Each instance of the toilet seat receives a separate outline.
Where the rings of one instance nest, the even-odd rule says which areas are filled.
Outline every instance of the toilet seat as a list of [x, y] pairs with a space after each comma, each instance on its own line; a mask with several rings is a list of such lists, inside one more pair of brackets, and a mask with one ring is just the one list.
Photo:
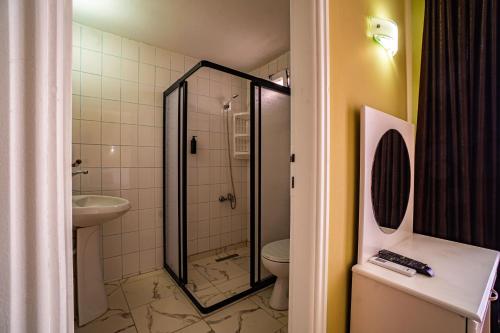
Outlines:
[[278, 241], [272, 242], [265, 245], [262, 249], [262, 257], [275, 262], [285, 263], [289, 263], [289, 255], [290, 239], [284, 239]]

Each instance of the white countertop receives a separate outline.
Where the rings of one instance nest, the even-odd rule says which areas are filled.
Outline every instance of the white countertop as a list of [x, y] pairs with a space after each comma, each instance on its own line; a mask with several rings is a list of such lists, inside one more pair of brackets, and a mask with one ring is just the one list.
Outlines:
[[352, 270], [356, 273], [373, 279], [379, 282], [420, 298], [476, 321], [482, 322], [488, 302], [490, 292], [493, 287], [499, 260], [499, 252], [478, 247], [417, 234], [413, 234], [411, 237], [389, 248], [389, 250], [425, 263], [433, 269], [435, 276], [431, 278], [418, 274], [411, 278], [367, 262], [355, 265]]

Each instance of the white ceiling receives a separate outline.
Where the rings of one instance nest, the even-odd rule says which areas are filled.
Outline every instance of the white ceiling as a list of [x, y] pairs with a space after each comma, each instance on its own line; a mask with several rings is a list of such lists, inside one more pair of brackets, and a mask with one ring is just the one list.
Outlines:
[[289, 0], [73, 0], [74, 21], [85, 25], [177, 52], [200, 59], [206, 59], [230, 67], [242, 70], [252, 70], [288, 50], [290, 42], [289, 25]]

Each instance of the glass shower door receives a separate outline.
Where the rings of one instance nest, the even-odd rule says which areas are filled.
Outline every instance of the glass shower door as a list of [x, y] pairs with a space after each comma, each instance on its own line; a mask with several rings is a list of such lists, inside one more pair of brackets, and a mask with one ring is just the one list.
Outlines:
[[165, 243], [164, 250], [164, 258], [166, 266], [180, 282], [186, 279], [184, 259], [185, 261], [185, 251], [182, 250], [185, 245], [184, 235], [185, 231], [183, 226], [184, 212], [183, 205], [185, 198], [183, 194], [183, 179], [185, 176], [183, 172], [183, 164], [185, 161], [182, 154], [184, 143], [183, 123], [185, 120], [183, 109], [184, 107], [183, 98], [185, 94], [184, 85], [165, 95], [164, 126], [164, 185], [164, 219], [165, 223], [164, 234]]

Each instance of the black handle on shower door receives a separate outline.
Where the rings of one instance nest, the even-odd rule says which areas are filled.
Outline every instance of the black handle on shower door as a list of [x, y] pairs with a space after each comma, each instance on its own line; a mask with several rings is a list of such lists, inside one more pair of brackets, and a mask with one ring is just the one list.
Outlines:
[[196, 154], [197, 152], [197, 139], [196, 141], [197, 136], [193, 136], [191, 140], [191, 146], [190, 153], [192, 154]]

